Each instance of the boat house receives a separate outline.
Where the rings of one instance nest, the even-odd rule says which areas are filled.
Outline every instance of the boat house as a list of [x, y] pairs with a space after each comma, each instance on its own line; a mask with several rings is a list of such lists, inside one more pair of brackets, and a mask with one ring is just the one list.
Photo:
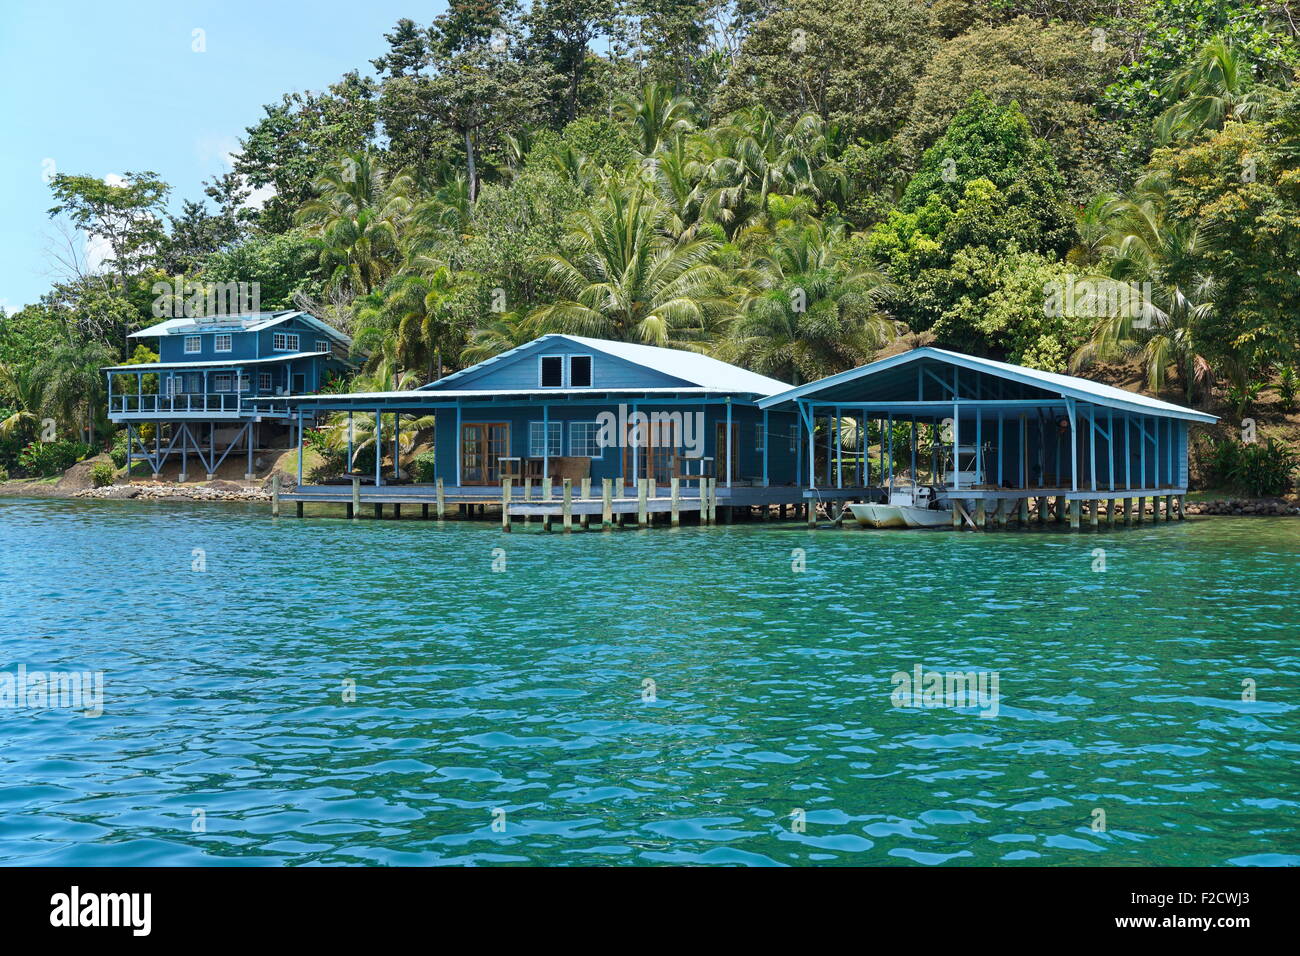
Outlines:
[[[158, 362], [107, 367], [109, 420], [127, 426], [128, 470], [133, 459], [145, 459], [155, 476], [173, 454], [180, 460], [179, 480], [186, 481], [190, 454], [194, 455], [209, 479], [234, 448], [241, 448], [247, 457], [245, 476], [252, 479], [254, 448], [291, 447], [301, 437], [302, 417], [291, 412], [286, 396], [315, 393], [333, 377], [352, 371], [351, 338], [305, 312], [291, 310], [216, 318], [173, 318], [130, 334], [133, 340], [158, 340]], [[141, 439], [140, 426], [151, 424], [151, 443]]]
[[[692, 351], [550, 333], [415, 390], [347, 394], [293, 395], [287, 401], [305, 421], [338, 412], [372, 417], [377, 444], [373, 473], [358, 477], [356, 493], [339, 485], [304, 485], [302, 473], [289, 501], [342, 501], [352, 506], [415, 503], [469, 509], [502, 502], [503, 517], [559, 514], [564, 483], [569, 482], [573, 515], [637, 512], [643, 521], [655, 511], [703, 510], [702, 491], [712, 485], [724, 516], [730, 507], [801, 503], [803, 478], [798, 411], [792, 406], [768, 411], [759, 402], [789, 389], [789, 385]], [[434, 416], [434, 483], [411, 484], [401, 460], [401, 415]], [[351, 427], [346, 461], [354, 462]], [[387, 475], [383, 466], [385, 452], [393, 457]]]
[[[795, 412], [803, 430], [805, 493], [815, 498], [827, 492], [840, 499], [849, 491], [867, 502], [903, 482], [934, 487], [958, 505], [952, 510], [952, 523], [984, 528], [991, 515], [997, 525], [1028, 521], [1031, 504], [1042, 522], [1054, 511], [1055, 519], [1078, 527], [1081, 508], [1088, 508], [1095, 527], [1103, 502], [1113, 524], [1120, 504], [1126, 522], [1145, 513], [1144, 499], [1151, 498], [1157, 511], [1163, 497], [1167, 519], [1180, 507], [1188, 485], [1188, 429], [1191, 422], [1216, 422], [1215, 416], [1092, 381], [925, 346], [758, 400], [758, 408], [768, 413]], [[878, 457], [865, 454], [869, 427], [879, 430]], [[825, 451], [817, 457], [818, 422]]]

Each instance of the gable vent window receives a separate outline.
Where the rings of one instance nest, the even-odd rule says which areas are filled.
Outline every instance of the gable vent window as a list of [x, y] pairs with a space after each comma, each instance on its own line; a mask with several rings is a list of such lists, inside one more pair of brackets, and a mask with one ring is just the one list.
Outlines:
[[548, 388], [553, 387], [558, 388], [563, 386], [564, 357], [559, 355], [552, 356], [542, 356], [540, 362], [540, 387]]
[[570, 357], [570, 387], [576, 388], [592, 386], [592, 357], [588, 355], [575, 355]]

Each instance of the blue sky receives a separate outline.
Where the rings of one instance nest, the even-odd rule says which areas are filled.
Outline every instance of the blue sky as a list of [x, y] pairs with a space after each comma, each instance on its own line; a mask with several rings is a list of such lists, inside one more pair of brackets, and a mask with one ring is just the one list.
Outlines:
[[[185, 198], [201, 198], [201, 181], [228, 170], [227, 158], [245, 129], [262, 115], [261, 105], [278, 100], [282, 93], [323, 88], [350, 68], [372, 73], [369, 60], [385, 51], [384, 35], [403, 15], [425, 25], [446, 7], [444, 2], [305, 0], [190, 2], [183, 0], [130, 0], [126, 5], [87, 0], [12, 0], [0, 5], [0, 136], [0, 208], [5, 226], [0, 233], [0, 308], [11, 309], [37, 300], [54, 278], [49, 252], [58, 235], [46, 214], [53, 201], [43, 176], [51, 159], [57, 171], [106, 177], [127, 170], [152, 169], [173, 187], [173, 209]], [[192, 51], [194, 29], [203, 29], [207, 52]]]

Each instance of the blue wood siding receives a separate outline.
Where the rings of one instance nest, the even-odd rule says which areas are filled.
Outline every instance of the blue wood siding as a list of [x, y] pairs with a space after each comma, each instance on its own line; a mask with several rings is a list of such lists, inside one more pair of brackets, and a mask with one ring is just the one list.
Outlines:
[[550, 339], [531, 349], [526, 348], [516, 355], [456, 379], [448, 388], [505, 391], [540, 388], [539, 357], [543, 355], [592, 355], [592, 389], [601, 389], [687, 387], [692, 383], [622, 359], [561, 339]]

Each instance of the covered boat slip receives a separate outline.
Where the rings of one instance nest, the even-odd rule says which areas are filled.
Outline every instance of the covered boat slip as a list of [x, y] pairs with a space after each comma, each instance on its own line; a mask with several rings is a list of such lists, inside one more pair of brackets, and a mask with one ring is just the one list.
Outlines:
[[[1100, 503], [1108, 502], [1111, 523], [1121, 501], [1127, 522], [1145, 513], [1144, 498], [1164, 499], [1168, 518], [1187, 492], [1188, 424], [1216, 421], [1214, 416], [1090, 381], [933, 348], [920, 348], [760, 400], [759, 407], [769, 411], [796, 409], [805, 432], [807, 496], [860, 491], [864, 501], [878, 500], [898, 485], [929, 485], [953, 504], [952, 526], [985, 527], [991, 514], [998, 526], [1028, 522], [1031, 503], [1043, 522], [1054, 507], [1056, 519], [1078, 528], [1081, 508], [1089, 506], [1092, 526], [1098, 524]], [[866, 423], [879, 423], [881, 439], [875, 461], [865, 452]], [[823, 468], [816, 469], [813, 442], [820, 419], [825, 445]]]

